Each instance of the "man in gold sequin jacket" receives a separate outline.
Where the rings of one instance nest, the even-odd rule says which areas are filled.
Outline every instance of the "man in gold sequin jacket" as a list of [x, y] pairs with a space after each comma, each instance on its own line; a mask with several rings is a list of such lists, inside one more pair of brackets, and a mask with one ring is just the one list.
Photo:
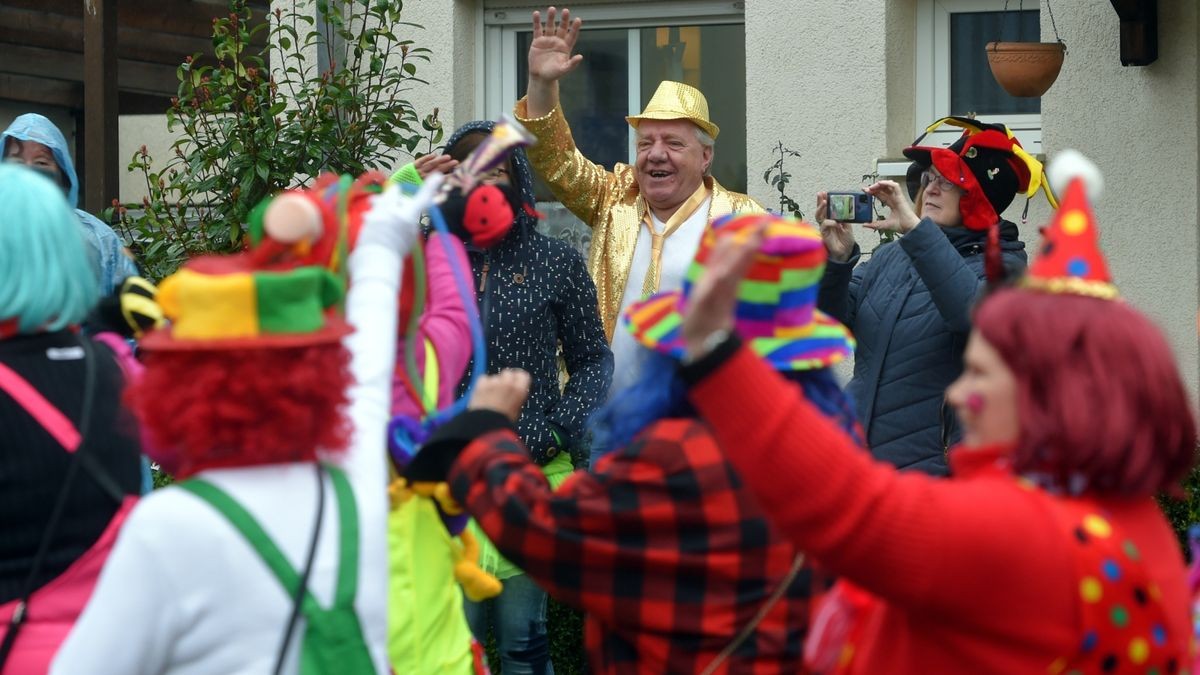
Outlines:
[[747, 195], [728, 191], [709, 175], [718, 127], [709, 120], [707, 102], [702, 93], [685, 84], [664, 80], [642, 114], [626, 118], [637, 132], [637, 158], [634, 166], [617, 163], [612, 173], [586, 159], [577, 148], [559, 104], [559, 79], [577, 67], [583, 56], [571, 54], [582, 22], [564, 9], [558, 22], [554, 8], [549, 9], [544, 27], [539, 12], [534, 13], [534, 38], [530, 46], [528, 95], [515, 105], [515, 115], [540, 141], [527, 151], [533, 167], [549, 185], [557, 198], [594, 231], [587, 265], [597, 287], [599, 308], [607, 336], [612, 343], [617, 367], [612, 386], [618, 389], [630, 374], [638, 350], [622, 346], [624, 330], [613, 334], [621, 308], [649, 293], [679, 288], [702, 234], [711, 221], [728, 213], [765, 210]]

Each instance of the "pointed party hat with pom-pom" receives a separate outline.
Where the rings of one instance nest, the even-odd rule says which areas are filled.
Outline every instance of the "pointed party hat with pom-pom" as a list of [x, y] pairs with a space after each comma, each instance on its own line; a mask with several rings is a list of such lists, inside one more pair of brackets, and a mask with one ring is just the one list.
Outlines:
[[1061, 197], [1060, 205], [1052, 220], [1042, 233], [1042, 242], [1036, 258], [1021, 282], [1023, 287], [1046, 292], [1075, 294], [1104, 299], [1116, 299], [1119, 294], [1099, 245], [1099, 235], [1091, 203], [1100, 195], [1103, 180], [1098, 168], [1079, 152], [1068, 150], [1060, 154], [1051, 165], [1048, 175], [1052, 186]]

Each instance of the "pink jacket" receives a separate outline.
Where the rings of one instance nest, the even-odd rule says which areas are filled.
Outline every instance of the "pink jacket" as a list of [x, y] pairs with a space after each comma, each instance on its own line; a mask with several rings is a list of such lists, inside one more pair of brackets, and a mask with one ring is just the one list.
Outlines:
[[[426, 375], [426, 341], [436, 354], [438, 379], [437, 407], [441, 408], [453, 402], [459, 382], [471, 357], [472, 347], [468, 312], [478, 312], [473, 300], [471, 269], [464, 247], [457, 238], [433, 232], [424, 245], [427, 283], [426, 310], [420, 318], [414, 347], [417, 366], [422, 375]], [[404, 382], [406, 338], [400, 338], [397, 343], [396, 373], [393, 377], [392, 414], [419, 417], [422, 411], [417, 401], [413, 400]], [[464, 279], [472, 298], [469, 308], [460, 294], [446, 248], [446, 242], [454, 254], [460, 271], [468, 276]], [[417, 380], [411, 383], [417, 391], [421, 391], [421, 382]]]

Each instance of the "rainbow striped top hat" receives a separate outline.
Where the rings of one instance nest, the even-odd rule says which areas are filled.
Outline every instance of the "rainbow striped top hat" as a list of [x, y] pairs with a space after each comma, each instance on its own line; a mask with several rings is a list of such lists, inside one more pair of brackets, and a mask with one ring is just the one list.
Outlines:
[[764, 240], [746, 276], [739, 286], [734, 330], [759, 355], [778, 371], [807, 370], [824, 368], [840, 361], [853, 352], [856, 343], [845, 326], [816, 309], [817, 291], [826, 263], [826, 253], [817, 228], [797, 219], [769, 214], [734, 214], [715, 221], [705, 233], [686, 277], [682, 291], [667, 291], [631, 305], [622, 316], [624, 324], [637, 340], [649, 348], [678, 358], [684, 354], [681, 310], [686, 304], [691, 290], [706, 271], [708, 260], [720, 237], [748, 233], [756, 224], [767, 221]]

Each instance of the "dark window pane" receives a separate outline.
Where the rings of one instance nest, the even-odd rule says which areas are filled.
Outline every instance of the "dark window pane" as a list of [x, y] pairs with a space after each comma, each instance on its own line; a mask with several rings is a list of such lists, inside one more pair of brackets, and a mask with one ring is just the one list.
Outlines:
[[[583, 30], [576, 45], [576, 52], [583, 55], [583, 62], [575, 71], [560, 81], [560, 102], [578, 147], [587, 158], [611, 170], [616, 162], [626, 162], [628, 158], [628, 126], [625, 120], [628, 110], [629, 67], [628, 58], [628, 31], [624, 29]], [[517, 58], [518, 96], [525, 96], [528, 78], [528, 52], [532, 37], [532, 32], [522, 32], [517, 35]], [[535, 181], [538, 199], [553, 200], [548, 188], [539, 178]]]
[[641, 29], [641, 92], [643, 105], [648, 102], [662, 80], [680, 81], [700, 89], [709, 103], [711, 120], [720, 128], [712, 170], [714, 177], [725, 187], [740, 192], [746, 191], [746, 151], [745, 98], [746, 86], [744, 25], [739, 24], [648, 28]]
[[1039, 12], [1035, 10], [1024, 11], [951, 13], [950, 18], [950, 114], [963, 115], [972, 112], [982, 115], [1040, 113], [1040, 98], [1020, 98], [1011, 96], [1001, 88], [992, 75], [987, 60], [985, 48], [987, 43], [993, 41], [1040, 41]]

